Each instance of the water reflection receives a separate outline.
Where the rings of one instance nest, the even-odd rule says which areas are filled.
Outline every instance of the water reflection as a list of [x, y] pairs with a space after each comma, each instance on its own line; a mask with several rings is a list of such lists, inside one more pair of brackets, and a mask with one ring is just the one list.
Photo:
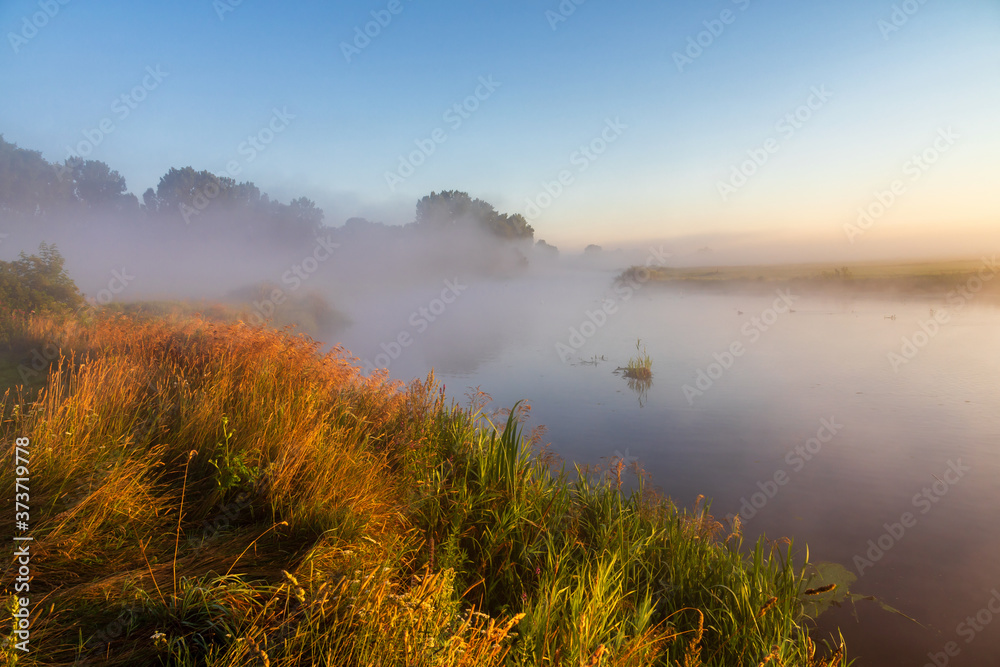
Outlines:
[[647, 376], [640, 376], [628, 374], [627, 369], [619, 368], [614, 371], [614, 374], [623, 376], [626, 380], [628, 388], [635, 394], [638, 400], [638, 404], [640, 408], [644, 407], [648, 398], [648, 391], [653, 385], [653, 380], [651, 375]]

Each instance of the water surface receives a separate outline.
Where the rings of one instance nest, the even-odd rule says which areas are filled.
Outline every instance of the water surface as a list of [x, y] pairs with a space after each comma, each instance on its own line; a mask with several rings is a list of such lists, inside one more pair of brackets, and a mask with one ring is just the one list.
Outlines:
[[[482, 387], [500, 407], [525, 398], [532, 405], [531, 425], [543, 424], [554, 451], [568, 461], [598, 463], [616, 455], [637, 458], [656, 486], [685, 506], [704, 493], [718, 518], [741, 512], [747, 535], [787, 536], [810, 548], [811, 560], [839, 562], [859, 576], [853, 591], [875, 595], [919, 621], [924, 627], [867, 603], [833, 611], [822, 618], [822, 628], [840, 626], [859, 665], [923, 665], [950, 647], [949, 665], [1000, 665], [1000, 612], [1000, 566], [1000, 533], [996, 509], [1000, 500], [1000, 309], [973, 300], [959, 310], [939, 299], [888, 299], [795, 295], [790, 309], [764, 289], [753, 295], [692, 292], [644, 284], [627, 295], [612, 288], [611, 274], [566, 273], [539, 280], [473, 283], [424, 328], [410, 316], [432, 303], [442, 289], [416, 289], [353, 316], [357, 323], [341, 338], [357, 356], [372, 359], [404, 331], [413, 339], [388, 366], [393, 377], [411, 380], [433, 368], [451, 396], [464, 403], [470, 387]], [[654, 361], [652, 385], [639, 396], [614, 370], [633, 354], [639, 337]], [[895, 368], [887, 356], [915, 337], [923, 345]], [[569, 359], [558, 343], [571, 347], [571, 328], [590, 335]], [[942, 320], [942, 309], [950, 319], [930, 335], [918, 335], [935, 314]], [[716, 377], [699, 396], [683, 386], [698, 388], [699, 370]], [[602, 319], [596, 312], [608, 304], [614, 312]], [[735, 342], [742, 355], [727, 358]]]

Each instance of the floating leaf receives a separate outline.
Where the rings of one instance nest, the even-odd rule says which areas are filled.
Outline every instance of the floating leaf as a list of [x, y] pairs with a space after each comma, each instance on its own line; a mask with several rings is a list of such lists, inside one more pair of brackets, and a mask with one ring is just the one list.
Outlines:
[[850, 586], [856, 581], [857, 577], [843, 566], [837, 563], [818, 563], [807, 566], [806, 572], [805, 591], [800, 598], [804, 613], [811, 618], [816, 618], [834, 605], [839, 606], [847, 597], [850, 593]]
[[[805, 589], [800, 596], [804, 614], [814, 619], [834, 606], [840, 607], [842, 602], [849, 601], [853, 605], [862, 600], [875, 602], [885, 611], [901, 616], [923, 627], [918, 621], [874, 596], [849, 592], [849, 588], [858, 578], [841, 564], [825, 562], [807, 565], [805, 572]], [[857, 611], [855, 606], [854, 615], [857, 620]]]

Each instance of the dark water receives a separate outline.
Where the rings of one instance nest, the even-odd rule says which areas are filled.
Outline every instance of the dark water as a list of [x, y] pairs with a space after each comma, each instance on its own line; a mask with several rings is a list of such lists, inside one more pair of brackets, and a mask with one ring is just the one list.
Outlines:
[[[565, 275], [542, 280], [469, 285], [451, 304], [433, 304], [444, 287], [411, 292], [368, 313], [352, 313], [359, 323], [342, 338], [349, 349], [369, 360], [385, 350], [392, 376], [405, 379], [422, 376], [433, 367], [450, 395], [464, 403], [468, 388], [480, 386], [502, 407], [524, 398], [532, 404], [531, 424], [544, 424], [554, 451], [568, 461], [596, 463], [615, 455], [637, 458], [656, 485], [680, 503], [691, 506], [700, 493], [712, 499], [713, 513], [720, 518], [740, 512], [748, 535], [791, 536], [797, 545], [809, 545], [811, 560], [841, 563], [859, 577], [852, 591], [874, 595], [917, 620], [922, 626], [865, 602], [831, 612], [822, 618], [822, 629], [840, 626], [859, 665], [1000, 665], [1000, 346], [1000, 310], [974, 299], [960, 309], [943, 301], [859, 299], [791, 295], [793, 313], [775, 293], [748, 295], [691, 293], [645, 285], [627, 295], [611, 288], [610, 274]], [[613, 371], [633, 354], [639, 337], [654, 361], [652, 386], [637, 394]], [[565, 361], [556, 346], [582, 343]], [[418, 309], [431, 306], [439, 312], [431, 323]], [[570, 327], [591, 336], [571, 341]], [[409, 346], [391, 346], [404, 332]], [[912, 349], [902, 350], [902, 338], [916, 342]], [[889, 362], [890, 351], [906, 361]], [[580, 363], [597, 355], [597, 365]]]

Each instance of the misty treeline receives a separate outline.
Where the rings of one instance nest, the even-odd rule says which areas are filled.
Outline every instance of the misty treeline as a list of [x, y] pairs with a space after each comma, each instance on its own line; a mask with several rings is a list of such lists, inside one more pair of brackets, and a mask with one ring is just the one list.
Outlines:
[[[168, 229], [185, 229], [193, 237], [226, 234], [286, 244], [310, 242], [322, 233], [343, 229], [324, 226], [324, 211], [304, 196], [285, 203], [270, 198], [252, 182], [243, 182], [190, 167], [168, 169], [155, 188], [146, 188], [141, 200], [127, 190], [126, 179], [104, 162], [72, 157], [61, 163], [50, 163], [38, 151], [28, 150], [6, 141], [0, 134], [0, 212], [6, 227], [34, 226], [42, 229], [67, 224], [81, 225], [114, 223]], [[454, 232], [467, 229], [485, 233], [485, 239], [530, 242], [535, 231], [521, 214], [499, 213], [491, 204], [458, 191], [433, 192], [417, 202], [414, 222], [395, 229], [404, 233]], [[385, 233], [387, 227], [359, 218], [350, 219], [350, 234]], [[551, 250], [543, 241], [540, 247]]]

